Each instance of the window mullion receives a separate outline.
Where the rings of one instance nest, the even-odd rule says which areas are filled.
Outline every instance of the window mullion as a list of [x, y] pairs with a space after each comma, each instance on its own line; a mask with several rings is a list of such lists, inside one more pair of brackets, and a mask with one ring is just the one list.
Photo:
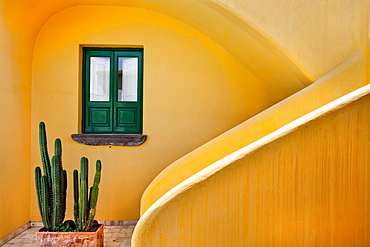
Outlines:
[[112, 63], [111, 66], [111, 73], [110, 77], [111, 81], [110, 101], [111, 105], [111, 120], [112, 132], [116, 131], [115, 130], [116, 122], [116, 103], [115, 105], [117, 94], [117, 79], [118, 81], [117, 74], [117, 70], [118, 66], [116, 53], [112, 51], [112, 55], [111, 59]]

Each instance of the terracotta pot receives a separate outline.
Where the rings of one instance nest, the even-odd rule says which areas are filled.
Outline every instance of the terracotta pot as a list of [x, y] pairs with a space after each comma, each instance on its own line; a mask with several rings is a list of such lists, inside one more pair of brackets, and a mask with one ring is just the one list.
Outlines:
[[104, 226], [102, 223], [96, 232], [40, 232], [36, 232], [36, 246], [50, 247], [54, 246], [65, 247], [81, 247], [90, 246], [99, 247], [103, 246], [104, 242]]

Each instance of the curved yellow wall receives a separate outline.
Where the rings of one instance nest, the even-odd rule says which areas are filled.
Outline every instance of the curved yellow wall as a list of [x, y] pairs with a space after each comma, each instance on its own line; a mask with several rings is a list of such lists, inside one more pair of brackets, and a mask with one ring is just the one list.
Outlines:
[[[45, 121], [50, 138], [60, 137], [64, 145], [64, 164], [69, 174], [70, 181], [73, 169], [79, 167], [79, 157], [86, 156], [94, 160], [98, 158], [103, 162], [102, 183], [97, 217], [101, 220], [138, 219], [140, 198], [144, 190], [157, 173], [164, 169], [168, 164], [209, 140], [253, 115], [273, 104], [274, 100], [264, 86], [242, 65], [215, 43], [203, 34], [172, 18], [157, 12], [135, 8], [117, 7], [80, 6], [67, 9], [49, 19], [39, 33], [34, 49], [32, 79], [32, 166], [39, 164], [37, 127], [39, 121]], [[70, 134], [80, 133], [81, 78], [80, 63], [80, 45], [144, 46], [144, 134], [148, 135], [148, 141], [139, 147], [115, 147], [105, 146], [99, 147], [80, 145], [71, 140]], [[31, 188], [31, 220], [39, 220], [35, 196]], [[72, 192], [70, 188], [68, 209], [72, 209]], [[67, 216], [72, 218], [72, 210], [69, 210]]]
[[368, 57], [363, 52], [357, 52], [352, 54], [338, 67], [311, 85], [299, 92], [264, 111], [218, 137], [200, 147], [176, 161], [169, 166], [156, 177], [144, 192], [141, 203], [141, 215], [157, 200], [163, 195], [175, 186], [189, 177], [220, 159], [253, 142], [269, 134], [290, 122], [344, 95], [356, 89], [369, 83], [368, 79], [366, 75], [368, 66]]
[[[370, 5], [370, 1], [356, 1], [356, 3], [345, 1], [321, 1], [313, 3], [309, 1], [285, 1], [276, 3], [250, 0], [244, 1], [236, 1], [220, 0], [215, 2], [225, 5], [231, 13], [246, 21], [261, 33], [273, 40], [283, 53], [293, 60], [311, 78], [318, 80], [308, 87], [264, 112], [254, 117], [178, 160], [172, 164], [156, 177], [146, 190], [142, 199], [141, 214], [164, 194], [182, 181], [216, 161], [246, 145], [264, 136], [307, 113], [370, 82], [369, 77], [369, 36], [368, 38]], [[337, 21], [339, 15], [341, 21]]]
[[92, 4], [104, 6], [123, 6], [144, 8], [160, 12], [178, 19], [200, 31], [210, 37], [250, 70], [264, 83], [276, 100], [280, 100], [303, 88], [335, 68], [350, 54], [355, 51], [367, 49], [369, 41], [368, 32], [369, 27], [368, 16], [370, 9], [370, 1], [362, 0], [355, 1], [339, 0], [317, 1], [313, 3], [309, 0], [288, 0], [275, 2], [255, 0], [178, 0], [169, 1], [165, 0], [133, 0], [129, 1], [113, 0], [96, 1], [88, 0], [3, 0], [3, 4], [5, 20], [11, 30], [21, 35], [27, 34], [22, 38], [30, 38], [30, 46], [34, 42], [34, 38], [42, 26], [53, 14], [66, 8], [86, 4]]
[[369, 50], [369, 25], [370, 1], [366, 0], [358, 0], [354, 1], [342, 0], [329, 0], [323, 1], [301, 0], [268, 1], [254, 0], [242, 0], [238, 1], [230, 0], [213, 0], [228, 7], [233, 13], [252, 25], [258, 31], [273, 40], [283, 53], [289, 57], [301, 70], [305, 71], [306, 75], [314, 81], [326, 74], [337, 66], [353, 52], [361, 50]]
[[369, 198], [370, 180], [370, 84], [363, 88], [307, 115], [266, 137], [228, 156], [205, 169], [177, 186], [154, 204], [140, 219], [134, 231], [132, 246], [297, 246], [366, 246], [370, 244]]
[[69, 7], [87, 4], [94, 4], [100, 6], [120, 6], [137, 7], [145, 9], [149, 9], [163, 13], [181, 21], [193, 27], [208, 36], [245, 66], [257, 77], [263, 82], [274, 98], [278, 101], [305, 87], [312, 82], [312, 78], [287, 57], [285, 49], [277, 49], [276, 42], [266, 35], [261, 35], [261, 30], [253, 28], [248, 20], [244, 18], [232, 9], [228, 9], [226, 5], [220, 1], [204, 0], [176, 0], [172, 1], [162, 0], [150, 1], [152, 0], [133, 0], [129, 1], [113, 0], [96, 1], [82, 0], [58, 0], [54, 1], [40, 0], [27, 1], [27, 0], [8, 1], [5, 5], [8, 14], [9, 24], [15, 29], [24, 29], [32, 35], [37, 34], [39, 30], [46, 20], [53, 14]]
[[[237, 95], [233, 104], [245, 97], [254, 103], [250, 104], [240, 103], [249, 109], [236, 109], [226, 106], [222, 109], [231, 114], [234, 120], [217, 119], [223, 127], [216, 131], [206, 129], [204, 137], [198, 133], [188, 136], [186, 142], [176, 143], [182, 149], [175, 155], [169, 156], [153, 151], [156, 155], [152, 157], [145, 157], [146, 161], [145, 166], [141, 163], [132, 170], [144, 180], [138, 191], [142, 190], [161, 169], [185, 153], [223, 131], [255, 113], [303, 88], [338, 65], [354, 51], [368, 52], [369, 43], [368, 32], [369, 1], [363, 0], [356, 1], [336, 0], [323, 1], [293, 0], [278, 2], [255, 0], [155, 0], [135, 0], [129, 1], [113, 0], [4, 0], [0, 4], [0, 43], [3, 50], [0, 59], [2, 81], [0, 87], [0, 94], [4, 107], [1, 114], [2, 152], [8, 154], [3, 159], [0, 176], [2, 182], [0, 186], [1, 209], [0, 218], [0, 239], [17, 228], [31, 220], [38, 220], [34, 198], [33, 169], [35, 165], [39, 164], [36, 137], [38, 120], [47, 120], [50, 137], [62, 136], [66, 146], [66, 153], [72, 154], [73, 162], [67, 166], [76, 167], [81, 151], [92, 158], [112, 155], [119, 160], [127, 160], [126, 151], [121, 156], [107, 148], [95, 148], [92, 155], [84, 150], [91, 148], [81, 147], [75, 153], [74, 144], [69, 139], [69, 134], [78, 130], [77, 120], [73, 119], [66, 124], [63, 116], [48, 115], [50, 108], [60, 104], [75, 105], [80, 102], [75, 96], [79, 89], [77, 85], [73, 83], [78, 72], [78, 59], [73, 57], [76, 52], [76, 43], [82, 41], [88, 43], [112, 43], [116, 38], [119, 24], [110, 22], [119, 19], [113, 15], [93, 29], [97, 32], [78, 41], [70, 35], [81, 37], [87, 30], [81, 34], [74, 31], [69, 35], [67, 25], [73, 29], [72, 20], [83, 22], [82, 13], [78, 18], [61, 20], [65, 25], [53, 23], [54, 27], [61, 30], [45, 31], [42, 27], [50, 24], [52, 20], [65, 14], [64, 10], [78, 5], [117, 6], [136, 7], [160, 12], [194, 28], [188, 28], [204, 41], [198, 41], [208, 49], [218, 45], [216, 55], [201, 53], [211, 60], [227, 57], [226, 61], [214, 61], [203, 71], [212, 77], [215, 70], [211, 66], [224, 69], [217, 73], [228, 75], [217, 80], [231, 81], [231, 88], [217, 87], [215, 91], [225, 91], [232, 95]], [[62, 85], [55, 86], [54, 77], [60, 75], [60, 69], [47, 65], [48, 59], [52, 60], [61, 59], [59, 63], [70, 68]], [[50, 42], [57, 50], [47, 45], [49, 41], [44, 42], [45, 49], [38, 49], [34, 58], [38, 64], [32, 64], [35, 41], [41, 29], [40, 36], [55, 34]], [[163, 123], [161, 115], [147, 103], [147, 108], [153, 115], [150, 121], [158, 125]], [[179, 127], [177, 133], [190, 126], [184, 124], [188, 119], [173, 118], [170, 123]], [[239, 90], [239, 81], [254, 81], [246, 94], [244, 89]], [[147, 164], [157, 159], [165, 160], [161, 165], [149, 170]], [[135, 154], [145, 152], [147, 147], [142, 146], [140, 152], [134, 151], [128, 163], [137, 163]], [[31, 76], [33, 66], [34, 72], [52, 69], [42, 80], [40, 74]], [[165, 29], [162, 24], [158, 27], [148, 24], [147, 28], [152, 32]], [[173, 33], [174, 40], [191, 41], [190, 37], [180, 37]], [[108, 175], [116, 172], [125, 173], [124, 168], [112, 171], [106, 171]], [[193, 95], [193, 98], [203, 103], [203, 95]], [[130, 177], [125, 184], [136, 183], [136, 177]], [[29, 198], [31, 194], [32, 198], [31, 218], [29, 216]], [[205, 97], [213, 106], [217, 106], [212, 97]], [[39, 109], [42, 103], [48, 103], [48, 110]], [[70, 115], [78, 115], [77, 109], [71, 109]], [[137, 210], [138, 202], [127, 210]], [[158, 77], [157, 71], [150, 71], [152, 77]], [[32, 150], [30, 149], [31, 137], [31, 127], [33, 132]], [[196, 43], [185, 44], [186, 50]], [[339, 94], [343, 91], [327, 87]], [[353, 87], [345, 83], [344, 87], [349, 90]], [[244, 110], [248, 112], [245, 116], [238, 115]], [[230, 74], [233, 65], [237, 73]], [[366, 76], [361, 68], [358, 75]], [[168, 95], [166, 90], [158, 98]], [[36, 100], [31, 104], [31, 93]], [[31, 113], [36, 112], [31, 124]], [[203, 117], [205, 112], [195, 112]], [[108, 35], [98, 38], [99, 33]], [[171, 142], [167, 136], [164, 143]], [[49, 81], [41, 86], [40, 81]], [[120, 182], [114, 181], [113, 185], [117, 186]], [[117, 200], [111, 196], [108, 201]], [[31, 167], [30, 152], [33, 156]], [[177, 22], [168, 17], [171, 23]], [[186, 113], [195, 113], [189, 109]], [[159, 136], [161, 132], [153, 130]], [[368, 67], [368, 59], [364, 65]], [[253, 72], [253, 77], [247, 70]], [[123, 197], [117, 203], [122, 203]], [[325, 93], [320, 97], [327, 97]], [[31, 86], [34, 79], [35, 85]], [[55, 76], [49, 75], [55, 72]]]

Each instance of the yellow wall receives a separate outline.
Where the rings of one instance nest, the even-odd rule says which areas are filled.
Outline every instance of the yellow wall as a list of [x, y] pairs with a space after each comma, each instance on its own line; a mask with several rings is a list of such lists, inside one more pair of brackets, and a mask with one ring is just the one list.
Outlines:
[[[314, 80], [286, 56], [286, 50], [276, 48], [276, 41], [272, 40], [268, 35], [261, 35], [261, 30], [253, 28], [249, 21], [220, 1], [210, 0], [175, 0], [171, 1], [165, 0], [132, 0], [128, 1], [116, 0], [56, 0], [52, 1], [44, 0], [6, 0], [7, 17], [10, 23], [14, 28], [25, 29], [30, 33], [37, 34], [40, 28], [50, 16], [57, 12], [70, 7], [88, 4], [104, 6], [122, 6], [135, 7], [153, 10], [173, 17], [193, 27], [209, 37], [222, 47], [246, 67], [263, 82], [274, 98], [278, 101], [286, 97], [310, 84]], [[289, 11], [283, 12], [290, 15]]]
[[[29, 172], [30, 168], [30, 130], [28, 127], [30, 123], [30, 79], [30, 67], [27, 68], [23, 65], [30, 61], [31, 50], [25, 45], [26, 40], [20, 40], [19, 36], [10, 31], [2, 15], [0, 15], [0, 35], [1, 53], [0, 60], [1, 70], [0, 93], [1, 102], [0, 121], [0, 134], [1, 138], [0, 147], [1, 156], [0, 173], [0, 239], [19, 228], [21, 226], [29, 222], [30, 198], [29, 199], [30, 180], [30, 176]], [[0, 13], [3, 9], [0, 3]]]
[[[0, 43], [2, 48], [0, 94], [4, 106], [1, 115], [2, 153], [6, 153], [1, 166], [0, 202], [0, 238], [31, 220], [38, 220], [34, 198], [33, 169], [39, 163], [36, 137], [38, 121], [45, 120], [52, 140], [57, 136], [63, 137], [68, 158], [74, 161], [66, 165], [75, 168], [82, 152], [92, 158], [102, 158], [99, 154], [124, 160], [130, 158], [126, 163], [137, 163], [137, 153], [146, 153], [150, 142], [139, 148], [125, 148], [122, 154], [114, 148], [97, 147], [92, 149], [75, 144], [69, 138], [69, 133], [78, 131], [78, 108], [66, 113], [75, 117], [68, 119], [54, 113], [48, 114], [55, 105], [59, 112], [66, 101], [68, 106], [78, 104], [78, 62], [76, 46], [79, 42], [93, 43], [122, 44], [121, 37], [130, 42], [147, 41], [146, 46], [157, 48], [163, 37], [153, 35], [146, 40], [140, 38], [139, 31], [135, 30], [137, 37], [128, 40], [126, 33], [119, 32], [125, 20], [112, 15], [89, 30], [76, 31], [72, 20], [77, 21], [77, 26], [90, 27], [89, 23], [68, 8], [80, 5], [122, 6], [135, 7], [156, 11], [137, 23], [130, 23], [130, 27], [138, 26], [155, 13], [161, 16], [160, 21], [142, 28], [151, 32], [171, 33], [169, 39], [179, 41], [188, 50], [201, 43], [195, 50], [204, 47], [201, 54], [213, 63], [202, 66], [205, 77], [216, 77], [215, 68], [222, 69], [216, 73], [226, 75], [216, 81], [229, 81], [231, 86], [219, 83], [213, 92], [227, 92], [226, 97], [237, 95], [229, 106], [222, 105], [223, 109], [233, 120], [217, 118], [218, 128], [205, 122], [212, 130], [203, 129], [204, 135], [199, 135], [198, 126], [190, 126], [185, 114], [196, 114], [209, 120], [199, 108], [197, 113], [183, 102], [183, 118], [172, 118], [168, 125], [177, 127], [175, 137], [181, 136], [181, 130], [193, 131], [184, 141], [176, 144], [179, 148], [176, 154], [162, 155], [158, 150], [165, 149], [166, 143], [175, 142], [167, 135], [162, 145], [152, 152], [155, 156], [142, 158], [145, 162], [133, 167], [133, 171], [143, 180], [139, 192], [164, 167], [188, 151], [267, 106], [282, 99], [303, 88], [338, 65], [353, 52], [367, 53], [369, 48], [368, 27], [369, 0], [354, 1], [338, 0], [321, 1], [297, 0], [278, 2], [251, 0], [155, 0], [134, 0], [130, 1], [112, 0], [1, 0], [0, 5]], [[155, 123], [157, 127], [163, 123], [163, 115], [146, 102], [146, 122]], [[208, 98], [199, 92], [191, 99], [200, 100], [200, 106], [207, 100], [214, 107], [220, 106], [207, 90]], [[248, 108], [235, 109], [231, 106], [244, 98], [255, 102], [251, 104], [241, 103]], [[163, 132], [148, 126], [145, 131], [153, 136], [162, 136]], [[150, 73], [149, 81], [159, 77], [158, 72], [146, 67], [146, 74]], [[254, 81], [247, 90], [238, 88], [241, 81]], [[60, 59], [63, 69], [69, 68], [68, 73], [62, 74], [60, 68], [55, 68], [55, 61]], [[105, 170], [107, 175], [125, 172], [124, 168], [116, 170]], [[194, 37], [181, 36], [174, 23], [186, 34], [195, 33]], [[45, 48], [40, 47], [41, 39], [54, 33], [52, 40], [42, 41]], [[155, 53], [145, 53], [155, 62], [161, 62], [160, 57], [155, 58]], [[157, 97], [162, 99], [172, 91], [161, 91]], [[174, 112], [176, 105], [168, 105], [168, 116]], [[65, 78], [62, 85], [55, 85], [62, 79], [54, 80], [58, 76]], [[123, 183], [130, 184], [138, 178], [131, 177]], [[171, 77], [182, 69], [174, 66]], [[176, 62], [178, 58], [175, 54], [166, 54]], [[48, 104], [46, 110], [39, 109], [43, 102]], [[164, 160], [159, 167], [155, 165], [157, 159]], [[29, 198], [31, 194], [31, 218], [29, 214]], [[360, 69], [359, 73], [365, 77], [369, 74]], [[191, 92], [184, 90], [182, 97], [188, 96]], [[113, 179], [112, 186], [122, 183]], [[364, 65], [369, 67], [368, 54]], [[130, 209], [123, 211], [115, 215], [126, 214]], [[172, 94], [171, 100], [181, 101]], [[70, 20], [65, 16], [69, 13], [74, 19]], [[86, 11], [85, 6], [74, 9]], [[46, 71], [44, 80], [39, 74]], [[146, 85], [146, 93], [153, 89]], [[40, 32], [40, 37], [35, 47], [35, 41]], [[163, 19], [172, 20], [163, 25]], [[62, 30], [50, 30], [50, 25], [56, 28]], [[353, 88], [345, 83], [340, 86]], [[29, 158], [32, 152], [32, 167]], [[230, 73], [234, 65], [236, 72]], [[30, 148], [32, 130], [32, 151]], [[113, 7], [115, 14], [119, 8]], [[242, 111], [246, 111], [246, 115], [242, 117]], [[127, 150], [133, 153], [128, 157]], [[33, 98], [31, 112], [31, 93]], [[33, 65], [32, 58], [38, 63]], [[137, 203], [131, 207], [137, 209]], [[121, 198], [118, 205], [126, 198]], [[40, 86], [42, 80], [46, 85]], [[50, 48], [49, 43], [56, 46]], [[35, 74], [31, 75], [32, 67]], [[322, 94], [323, 99], [328, 94]], [[256, 78], [247, 71], [251, 71]], [[103, 37], [98, 34], [108, 35]]]
[[[133, 246], [313, 246], [368, 246], [370, 242], [370, 195], [370, 103], [369, 86], [353, 97], [348, 97], [303, 118], [280, 131], [223, 159], [186, 181], [156, 202], [142, 217], [134, 231]], [[363, 94], [367, 95], [338, 110], [332, 110], [355, 99]]]
[[[103, 161], [103, 169], [97, 219], [104, 220], [138, 219], [140, 198], [145, 188], [157, 174], [173, 161], [223, 132], [271, 105], [275, 102], [265, 87], [242, 65], [209, 38], [179, 21], [157, 12], [135, 8], [115, 7], [80, 6], [63, 10], [48, 20], [39, 32], [34, 48], [32, 74], [32, 166], [40, 164], [37, 129], [39, 121], [46, 121], [50, 140], [60, 136], [64, 145], [64, 163], [71, 181], [72, 169], [79, 167], [79, 158], [84, 155], [94, 160], [98, 158]], [[79, 63], [81, 59], [80, 44], [87, 45], [144, 45], [144, 134], [148, 134], [148, 141], [139, 147], [115, 147], [105, 146], [99, 147], [80, 145], [71, 140], [70, 134], [80, 133], [81, 77]], [[33, 188], [31, 188], [31, 221], [40, 220]], [[72, 217], [72, 191], [70, 187], [67, 217]]]
[[[313, 3], [309, 1], [286, 1], [267, 4], [263, 1], [233, 1], [223, 0], [215, 2], [224, 3], [232, 14], [246, 21], [258, 31], [266, 36], [279, 47], [281, 51], [295, 62], [297, 66], [303, 70], [309, 78], [316, 79], [314, 83], [292, 96], [256, 116], [176, 161], [159, 174], [147, 188], [142, 198], [141, 209], [141, 214], [164, 194], [182, 181], [221, 158], [266, 135], [305, 114], [370, 82], [369, 77], [370, 60], [368, 31], [369, 25], [370, 1], [356, 1], [355, 3], [346, 1], [321, 1]], [[269, 89], [275, 92], [274, 87], [264, 80]], [[337, 20], [336, 16], [340, 16], [340, 21]], [[281, 88], [281, 84], [276, 84], [279, 88]]]
[[262, 112], [216, 138], [205, 144], [171, 164], [156, 177], [147, 188], [144, 193], [141, 202], [141, 215], [157, 200], [163, 195], [175, 186], [189, 177], [220, 159], [282, 127], [292, 121], [332, 101], [369, 83], [367, 75], [368, 62], [369, 56], [363, 52], [355, 52], [348, 57], [342, 64], [332, 71], [309, 86], [297, 93]]
[[369, 25], [370, 1], [366, 0], [357, 0], [353, 1], [343, 0], [329, 0], [323, 1], [301, 0], [268, 1], [254, 0], [215, 0], [215, 2], [226, 5], [233, 13], [249, 23], [258, 31], [273, 40], [283, 53], [287, 55], [301, 70], [305, 71], [306, 75], [314, 81], [326, 74], [337, 66], [353, 52], [363, 50], [369, 50]]

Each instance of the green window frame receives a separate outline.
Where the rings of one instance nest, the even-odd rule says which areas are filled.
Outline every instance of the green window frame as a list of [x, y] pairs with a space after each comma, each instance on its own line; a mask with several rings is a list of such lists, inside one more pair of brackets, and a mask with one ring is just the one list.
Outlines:
[[141, 134], [143, 127], [143, 48], [107, 48], [83, 47], [82, 100], [82, 133], [88, 133], [105, 134], [110, 133], [121, 134]]

